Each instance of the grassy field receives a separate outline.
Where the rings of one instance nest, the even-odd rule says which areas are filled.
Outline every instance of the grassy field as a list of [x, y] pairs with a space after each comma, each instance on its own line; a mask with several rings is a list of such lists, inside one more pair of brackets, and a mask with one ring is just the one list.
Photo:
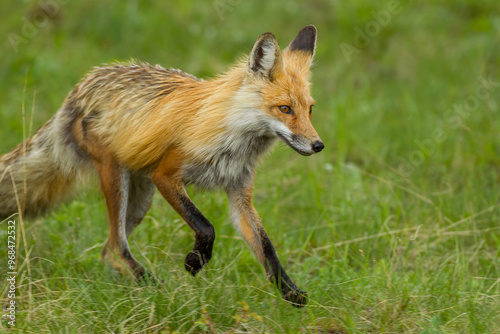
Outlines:
[[[216, 75], [249, 50], [261, 32], [274, 32], [283, 48], [305, 24], [314, 24], [318, 29], [318, 43], [313, 78], [313, 95], [317, 101], [313, 121], [327, 148], [320, 154], [305, 159], [281, 143], [260, 167], [257, 173], [255, 203], [283, 265], [299, 287], [310, 293], [309, 306], [299, 310], [288, 305], [266, 279], [263, 270], [229, 222], [226, 195], [189, 188], [193, 201], [216, 227], [217, 236], [212, 262], [194, 279], [183, 268], [183, 258], [193, 246], [193, 232], [157, 193], [148, 216], [130, 238], [132, 252], [165, 283], [147, 288], [117, 275], [100, 262], [100, 251], [107, 235], [107, 214], [97, 184], [82, 188], [74, 198], [47, 216], [22, 223], [18, 219], [17, 326], [9, 327], [5, 318], [0, 325], [0, 332], [25, 333], [224, 333], [500, 333], [500, 6], [497, 0], [473, 1], [386, 2], [358, 1], [249, 1], [233, 0], [160, 2], [156, 1], [1, 1], [0, 46], [0, 153], [6, 153], [23, 140], [23, 109], [27, 133], [33, 110], [33, 130], [45, 123], [57, 110], [67, 93], [92, 66], [132, 58], [177, 68], [205, 78]], [[3, 283], [7, 272], [7, 223], [1, 222], [0, 272]], [[7, 286], [0, 284], [2, 299], [6, 300]]]

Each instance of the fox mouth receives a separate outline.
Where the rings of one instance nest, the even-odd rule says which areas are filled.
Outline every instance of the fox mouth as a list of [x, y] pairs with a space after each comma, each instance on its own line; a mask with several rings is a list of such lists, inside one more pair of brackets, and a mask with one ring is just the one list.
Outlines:
[[300, 149], [296, 147], [293, 143], [297, 137], [296, 135], [292, 135], [292, 140], [291, 140], [279, 132], [276, 132], [277, 136], [285, 143], [295, 151], [303, 156], [309, 156], [313, 154], [315, 152], [309, 151], [305, 151]]

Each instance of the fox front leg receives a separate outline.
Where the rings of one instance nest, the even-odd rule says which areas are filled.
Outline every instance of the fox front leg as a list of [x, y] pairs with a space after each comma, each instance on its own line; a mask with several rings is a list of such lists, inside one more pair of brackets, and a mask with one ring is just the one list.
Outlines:
[[307, 304], [307, 293], [298, 288], [289, 277], [280, 263], [274, 248], [262, 224], [257, 212], [252, 203], [252, 198], [253, 186], [249, 186], [244, 188], [232, 189], [226, 190], [229, 200], [231, 208], [231, 221], [237, 230], [252, 250], [261, 264], [264, 266], [268, 278], [277, 286], [281, 293], [283, 298], [297, 307], [301, 307]]
[[195, 276], [212, 257], [212, 251], [215, 238], [215, 230], [213, 226], [195, 206], [189, 197], [180, 178], [177, 160], [177, 154], [173, 153], [163, 160], [159, 168], [153, 173], [152, 178], [155, 185], [162, 195], [184, 220], [195, 232], [195, 242], [193, 250], [187, 255], [184, 262], [185, 268], [191, 275]]

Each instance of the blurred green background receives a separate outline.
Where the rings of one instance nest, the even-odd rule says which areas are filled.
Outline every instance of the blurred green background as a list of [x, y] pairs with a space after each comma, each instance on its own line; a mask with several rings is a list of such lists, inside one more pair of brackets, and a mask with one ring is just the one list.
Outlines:
[[[262, 32], [273, 31], [283, 49], [303, 26], [314, 23], [319, 33], [311, 91], [317, 101], [313, 121], [327, 148], [320, 154], [305, 159], [281, 144], [265, 161], [257, 173], [255, 203], [285, 267], [298, 286], [309, 292], [310, 306], [298, 311], [280, 300], [260, 266], [229, 224], [225, 195], [189, 189], [194, 201], [217, 228], [214, 259], [196, 279], [189, 278], [182, 268], [182, 259], [192, 246], [193, 234], [160, 196], [156, 196], [151, 211], [131, 238], [133, 254], [166, 281], [161, 287], [139, 287], [129, 280], [114, 276], [98, 259], [107, 234], [106, 210], [97, 186], [88, 187], [49, 216], [24, 223], [26, 242], [19, 242], [18, 321], [14, 332], [123, 332], [222, 332], [230, 330], [271, 333], [500, 333], [500, 238], [499, 234], [500, 96], [500, 5], [497, 0], [419, 1], [247, 1], [235, 0], [195, 1], [2, 1], [0, 5], [0, 153], [6, 153], [23, 140], [23, 108], [27, 111], [24, 123], [27, 130], [33, 110], [33, 130], [39, 127], [55, 113], [68, 92], [92, 66], [133, 59], [180, 69], [206, 79], [215, 76], [248, 51]], [[6, 228], [2, 228], [0, 236], [6, 240]]]

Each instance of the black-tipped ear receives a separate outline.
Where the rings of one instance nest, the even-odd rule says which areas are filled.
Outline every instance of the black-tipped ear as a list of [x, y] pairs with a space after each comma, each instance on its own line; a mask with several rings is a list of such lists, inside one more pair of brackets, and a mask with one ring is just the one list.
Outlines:
[[316, 47], [317, 30], [315, 26], [310, 25], [303, 28], [289, 45], [288, 48], [289, 51], [302, 51], [311, 53], [311, 55], [314, 55], [315, 45]]
[[282, 58], [281, 51], [275, 36], [271, 33], [263, 33], [257, 40], [253, 47], [249, 58], [248, 69], [251, 73], [270, 78], [282, 69]]

